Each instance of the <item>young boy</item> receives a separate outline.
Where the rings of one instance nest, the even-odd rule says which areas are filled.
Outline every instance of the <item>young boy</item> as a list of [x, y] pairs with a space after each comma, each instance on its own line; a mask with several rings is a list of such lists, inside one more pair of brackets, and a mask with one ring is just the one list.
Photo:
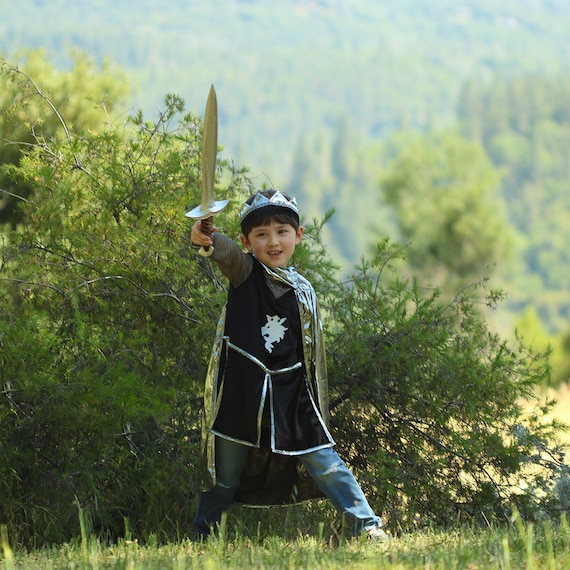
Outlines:
[[196, 222], [191, 231], [192, 244], [212, 248], [211, 258], [230, 281], [228, 299], [219, 323], [205, 386], [202, 434], [202, 489], [194, 522], [197, 537], [205, 538], [215, 529], [233, 501], [256, 505], [283, 504], [325, 495], [342, 515], [344, 524], [354, 536], [365, 533], [373, 540], [389, 540], [378, 517], [374, 514], [356, 480], [333, 448], [335, 444], [328, 428], [327, 386], [323, 337], [315, 293], [310, 283], [287, 264], [304, 234], [296, 201], [275, 190], [259, 191], [247, 200], [239, 214], [242, 232], [241, 241], [248, 253], [243, 252], [235, 242], [216, 232], [209, 237], [201, 231], [201, 221]]

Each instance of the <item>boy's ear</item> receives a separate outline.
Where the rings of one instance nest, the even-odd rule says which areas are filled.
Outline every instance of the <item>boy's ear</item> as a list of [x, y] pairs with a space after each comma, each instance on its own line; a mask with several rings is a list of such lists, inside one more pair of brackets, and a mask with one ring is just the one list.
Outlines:
[[303, 226], [299, 226], [296, 233], [296, 245], [299, 245], [301, 241], [304, 234], [305, 227]]
[[246, 236], [242, 234], [240, 237], [241, 242], [243, 246], [248, 250], [246, 251], [251, 251], [251, 246]]

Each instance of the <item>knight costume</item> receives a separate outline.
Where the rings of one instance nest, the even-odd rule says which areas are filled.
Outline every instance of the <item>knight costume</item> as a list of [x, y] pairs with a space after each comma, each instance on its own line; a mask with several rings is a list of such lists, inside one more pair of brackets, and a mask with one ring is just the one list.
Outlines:
[[203, 491], [210, 491], [216, 484], [215, 445], [216, 437], [227, 439], [250, 447], [248, 458], [234, 499], [238, 502], [255, 505], [283, 504], [323, 496], [299, 463], [299, 455], [335, 445], [329, 430], [328, 396], [323, 332], [315, 292], [310, 283], [291, 267], [271, 268], [262, 263], [252, 254], [243, 252], [235, 242], [216, 232], [213, 236], [214, 250], [211, 257], [230, 281], [228, 298], [218, 324], [205, 385], [202, 429], [200, 483]]

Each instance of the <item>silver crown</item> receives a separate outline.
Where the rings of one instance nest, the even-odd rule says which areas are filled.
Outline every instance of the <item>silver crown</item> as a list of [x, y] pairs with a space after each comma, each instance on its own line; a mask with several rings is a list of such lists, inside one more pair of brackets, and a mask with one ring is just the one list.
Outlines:
[[260, 192], [257, 192], [254, 197], [251, 204], [245, 203], [239, 213], [238, 217], [241, 223], [250, 214], [255, 211], [265, 207], [274, 206], [286, 208], [294, 212], [299, 217], [299, 211], [295, 198], [288, 199], [285, 195], [278, 191], [276, 191], [271, 197], [267, 197]]

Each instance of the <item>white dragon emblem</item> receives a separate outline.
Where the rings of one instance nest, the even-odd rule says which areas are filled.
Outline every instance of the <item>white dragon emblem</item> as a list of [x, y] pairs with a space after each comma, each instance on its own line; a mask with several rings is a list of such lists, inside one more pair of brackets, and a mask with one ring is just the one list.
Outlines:
[[267, 319], [267, 323], [261, 328], [262, 335], [265, 340], [265, 347], [268, 352], [272, 353], [275, 344], [283, 339], [288, 328], [283, 326], [286, 319], [285, 317], [281, 318], [277, 315], [273, 316], [266, 315]]

